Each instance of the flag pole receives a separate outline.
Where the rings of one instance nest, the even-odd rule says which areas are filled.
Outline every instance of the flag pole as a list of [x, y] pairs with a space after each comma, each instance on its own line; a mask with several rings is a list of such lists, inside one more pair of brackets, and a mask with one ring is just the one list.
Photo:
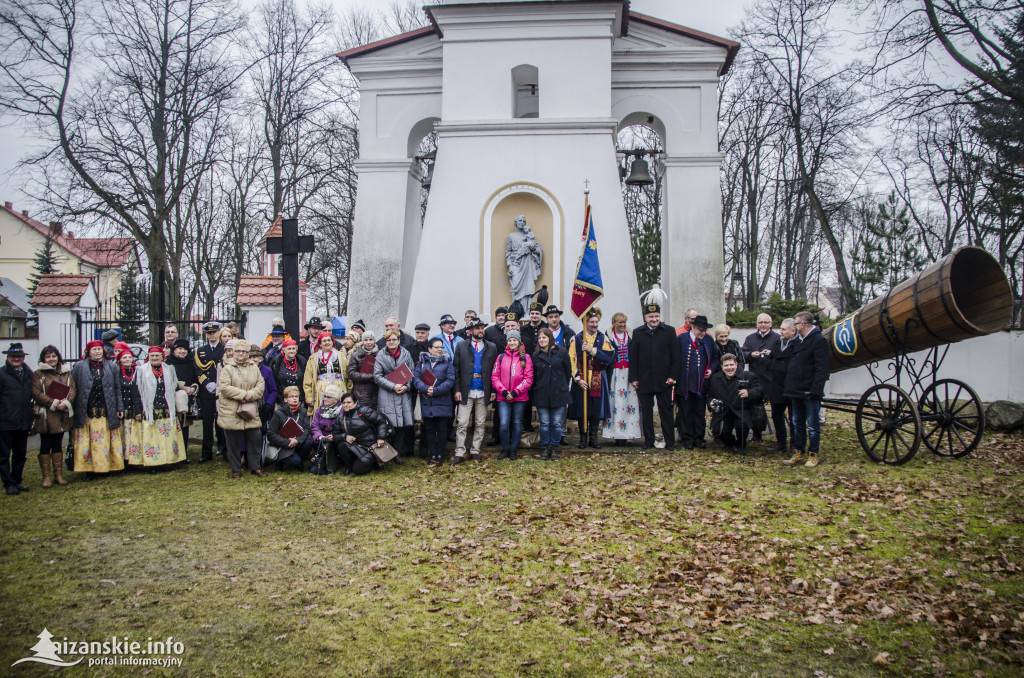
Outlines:
[[[589, 380], [587, 377], [588, 357], [586, 352], [582, 350], [583, 339], [586, 337], [586, 321], [584, 318], [584, 325], [581, 340], [581, 352], [583, 355], [583, 371], [582, 375], [585, 383], [583, 390], [583, 431], [589, 435], [589, 421], [588, 412], [589, 390]], [[589, 180], [584, 180], [585, 187], [584, 191], [585, 205], [585, 224], [583, 237], [585, 243], [589, 235]]]

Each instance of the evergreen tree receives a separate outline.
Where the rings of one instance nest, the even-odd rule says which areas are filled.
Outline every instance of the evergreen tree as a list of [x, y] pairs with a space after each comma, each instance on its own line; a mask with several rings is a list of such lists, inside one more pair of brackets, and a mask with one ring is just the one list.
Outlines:
[[638, 285], [638, 294], [652, 288], [654, 284], [661, 282], [661, 249], [662, 237], [660, 229], [651, 221], [644, 221], [642, 225], [632, 231], [631, 238], [632, 250]]
[[908, 207], [900, 204], [894, 190], [884, 202], [879, 204], [877, 211], [865, 221], [862, 231], [858, 234], [853, 255], [854, 268], [856, 275], [853, 279], [854, 295], [860, 303], [890, 289], [922, 269], [927, 263], [919, 232], [911, 228]]
[[48, 234], [39, 250], [37, 251], [29, 279], [29, 290], [30, 295], [34, 294], [42, 275], [56, 273], [58, 269], [58, 262], [53, 243], [52, 237]]
[[149, 299], [145, 286], [137, 282], [137, 272], [132, 266], [128, 266], [122, 273], [117, 300], [117, 320], [122, 332], [122, 340], [131, 343], [148, 342], [148, 325], [146, 321], [149, 307]]

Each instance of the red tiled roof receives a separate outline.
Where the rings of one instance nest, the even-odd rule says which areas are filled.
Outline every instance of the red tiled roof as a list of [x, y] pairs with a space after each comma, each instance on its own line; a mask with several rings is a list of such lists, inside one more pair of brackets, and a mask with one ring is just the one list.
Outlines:
[[35, 292], [30, 302], [34, 307], [47, 306], [70, 307], [77, 304], [92, 282], [92, 276], [83, 274], [45, 274], [41, 276]]
[[132, 238], [73, 238], [69, 236], [70, 240], [80, 248], [89, 258], [102, 267], [120, 268], [125, 265], [132, 254], [136, 241]]
[[[241, 274], [236, 300], [236, 304], [240, 306], [281, 306], [283, 302], [283, 279], [278, 276], [266, 276]], [[299, 284], [300, 290], [305, 289], [309, 286], [300, 279]]]
[[274, 221], [267, 233], [263, 236], [259, 242], [259, 245], [263, 245], [269, 237], [282, 237], [282, 225], [283, 217], [279, 215]]
[[[29, 217], [25, 214], [16, 211], [10, 203], [5, 203], [0, 209], [10, 214], [20, 221], [44, 236], [51, 235], [55, 244], [83, 261], [99, 267], [109, 267], [113, 265], [105, 262], [110, 261], [109, 254], [105, 251], [97, 256], [96, 249], [109, 250], [107, 243], [126, 241], [133, 243], [133, 239], [123, 239], [119, 238], [109, 239], [76, 239], [69, 234], [53, 232], [49, 226]], [[91, 245], [92, 241], [103, 242], [102, 247]], [[87, 243], [83, 248], [82, 243]], [[114, 264], [115, 267], [122, 264]]]

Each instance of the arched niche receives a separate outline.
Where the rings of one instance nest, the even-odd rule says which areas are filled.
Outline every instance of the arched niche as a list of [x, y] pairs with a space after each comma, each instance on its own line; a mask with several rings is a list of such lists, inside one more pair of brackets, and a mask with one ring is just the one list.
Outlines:
[[539, 71], [537, 67], [529, 64], [522, 64], [511, 69], [512, 85], [512, 118], [539, 118]]
[[481, 222], [481, 257], [480, 304], [488, 313], [498, 306], [507, 306], [512, 302], [505, 258], [505, 253], [508, 235], [515, 230], [514, 221], [517, 215], [523, 214], [541, 245], [543, 252], [541, 274], [534, 285], [538, 291], [546, 283], [550, 296], [549, 304], [557, 304], [562, 308], [562, 253], [564, 249], [564, 213], [559, 203], [547, 189], [537, 184], [522, 182], [507, 185], [492, 194], [483, 211]]
[[666, 148], [666, 126], [660, 117], [652, 113], [645, 111], [637, 111], [627, 114], [620, 118], [616, 131], [616, 135], [622, 130], [628, 127], [640, 125], [650, 128], [657, 134], [661, 141], [661, 148]]
[[407, 140], [407, 157], [412, 158], [416, 156], [425, 137], [434, 132], [434, 125], [441, 120], [437, 117], [423, 118], [411, 125]]

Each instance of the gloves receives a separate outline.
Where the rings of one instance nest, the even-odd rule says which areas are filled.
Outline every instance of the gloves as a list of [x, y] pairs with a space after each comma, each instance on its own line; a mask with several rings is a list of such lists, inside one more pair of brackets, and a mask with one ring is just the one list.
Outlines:
[[217, 384], [211, 381], [205, 385], [206, 390], [211, 394], [216, 394]]

